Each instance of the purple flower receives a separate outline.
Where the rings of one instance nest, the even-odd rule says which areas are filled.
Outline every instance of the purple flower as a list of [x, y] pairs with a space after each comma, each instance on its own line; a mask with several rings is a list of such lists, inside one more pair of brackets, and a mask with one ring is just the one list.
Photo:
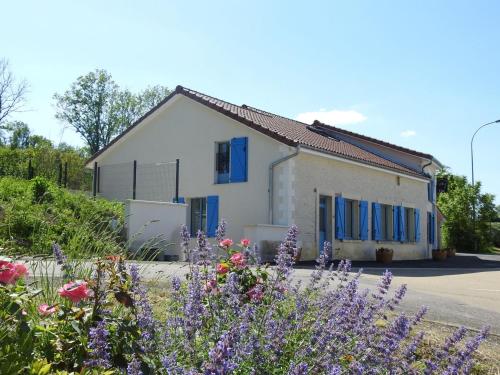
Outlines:
[[307, 363], [303, 362], [300, 363], [296, 365], [292, 363], [290, 366], [290, 367], [287, 374], [290, 375], [307, 375], [308, 373], [308, 367]]
[[182, 225], [181, 228], [180, 236], [181, 238], [181, 245], [183, 249], [187, 249], [189, 245], [190, 239], [191, 239], [190, 234], [186, 225]]
[[66, 257], [62, 251], [61, 247], [56, 243], [53, 243], [52, 246], [53, 253], [56, 261], [57, 266], [58, 265], [64, 265], [67, 259]]
[[405, 358], [409, 360], [409, 361], [413, 361], [415, 358], [415, 353], [418, 347], [421, 343], [423, 339], [424, 335], [424, 333], [423, 332], [419, 332], [413, 339], [407, 347], [404, 353]]
[[223, 219], [222, 219], [219, 224], [216, 230], [216, 241], [218, 245], [225, 237], [226, 231], [226, 226], [227, 224], [225, 220]]
[[88, 347], [90, 351], [89, 359], [85, 361], [85, 365], [89, 367], [94, 367], [107, 368], [111, 367], [110, 358], [110, 346], [108, 342], [109, 332], [106, 328], [106, 325], [104, 321], [99, 321], [96, 326], [97, 327], [90, 328], [89, 335]]
[[128, 363], [127, 370], [127, 375], [143, 375], [143, 373], [141, 370], [141, 363], [135, 355], [132, 355], [132, 360]]
[[131, 289], [134, 294], [134, 302], [137, 324], [141, 331], [141, 346], [143, 350], [147, 352], [151, 351], [154, 344], [153, 338], [154, 338], [156, 327], [156, 322], [153, 315], [153, 308], [148, 298], [146, 289], [140, 282], [139, 267], [135, 264], [130, 265], [130, 272], [132, 283], [132, 287]]
[[238, 367], [237, 363], [233, 360], [234, 352], [234, 347], [237, 342], [237, 338], [234, 332], [228, 332], [223, 334], [214, 347], [209, 352], [209, 356], [208, 360], [204, 365], [204, 375], [225, 375], [230, 374]]

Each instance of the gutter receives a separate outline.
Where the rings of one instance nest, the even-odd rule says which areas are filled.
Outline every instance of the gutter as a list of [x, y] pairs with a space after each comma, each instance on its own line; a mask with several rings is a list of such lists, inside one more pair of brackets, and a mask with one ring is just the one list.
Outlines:
[[300, 146], [297, 146], [295, 152], [289, 155], [279, 159], [271, 163], [269, 167], [269, 187], [268, 185], [269, 198], [268, 221], [270, 225], [273, 225], [273, 200], [274, 172], [274, 168], [280, 164], [298, 155], [300, 151]]

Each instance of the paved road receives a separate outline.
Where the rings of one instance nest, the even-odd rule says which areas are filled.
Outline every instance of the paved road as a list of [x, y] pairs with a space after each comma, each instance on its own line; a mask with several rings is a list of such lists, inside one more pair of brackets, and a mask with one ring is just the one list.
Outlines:
[[[500, 256], [490, 255], [473, 256], [467, 255], [459, 255], [454, 259], [442, 264], [430, 261], [403, 262], [391, 264], [389, 268], [394, 276], [393, 285], [397, 286], [406, 283], [408, 287], [408, 291], [401, 309], [410, 312], [416, 312], [422, 305], [426, 305], [430, 308], [426, 319], [457, 325], [464, 325], [468, 327], [478, 329], [485, 325], [490, 325], [493, 334], [500, 335]], [[185, 263], [149, 262], [142, 262], [141, 267], [144, 278], [148, 280], [161, 280], [176, 275], [181, 276], [189, 270]], [[379, 277], [386, 268], [371, 262], [362, 263], [354, 263], [354, 272], [358, 266], [363, 266], [364, 271], [360, 281], [361, 288], [375, 288]], [[307, 280], [312, 272], [312, 267], [301, 265], [294, 273], [294, 278]], [[410, 268], [407, 263], [419, 266]]]

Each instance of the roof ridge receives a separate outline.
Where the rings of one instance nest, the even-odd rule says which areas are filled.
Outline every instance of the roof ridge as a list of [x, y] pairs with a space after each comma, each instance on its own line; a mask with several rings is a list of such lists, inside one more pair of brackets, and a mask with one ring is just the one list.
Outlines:
[[367, 140], [368, 141], [382, 145], [389, 148], [393, 148], [403, 152], [409, 153], [421, 157], [432, 158], [432, 155], [415, 150], [405, 147], [397, 145], [396, 144], [379, 139], [362, 134], [343, 129], [336, 126], [324, 123], [318, 120], [314, 120], [313, 125], [316, 125], [330, 128], [331, 130], [346, 134], [355, 137]]

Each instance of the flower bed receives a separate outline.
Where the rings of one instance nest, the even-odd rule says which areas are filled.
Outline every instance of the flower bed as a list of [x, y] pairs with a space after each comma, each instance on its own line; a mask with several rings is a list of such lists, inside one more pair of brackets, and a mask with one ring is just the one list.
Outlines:
[[[186, 228], [182, 229], [183, 245], [190, 262], [190, 271], [185, 279], [173, 278], [161, 319], [156, 316], [144, 285], [140, 280], [138, 267], [117, 256], [96, 259], [91, 275], [79, 280], [85, 273], [73, 263], [67, 261], [58, 245], [53, 246], [56, 260], [65, 273], [61, 284], [47, 277], [42, 289], [42, 279], [32, 286], [25, 283], [26, 268], [15, 262], [4, 259], [0, 264], [0, 357], [5, 364], [1, 370], [8, 374], [28, 371], [32, 373], [145, 374], [347, 374], [379, 373], [407, 374], [418, 373], [467, 373], [473, 364], [472, 355], [487, 334], [487, 328], [467, 341], [465, 329], [459, 328], [442, 346], [423, 356], [420, 350], [424, 337], [417, 327], [427, 309], [423, 308], [414, 316], [391, 313], [401, 302], [406, 292], [405, 284], [391, 293], [391, 273], [386, 271], [373, 292], [359, 290], [360, 273], [350, 273], [350, 261], [341, 261], [336, 268], [326, 268], [328, 258], [321, 256], [309, 282], [303, 285], [293, 281], [293, 264], [297, 249], [296, 240], [297, 228], [291, 227], [278, 252], [275, 268], [259, 264], [257, 248], [244, 238], [238, 245], [225, 237], [225, 222], [217, 230], [217, 246], [211, 246], [201, 231], [197, 237], [197, 247], [188, 249], [189, 235]], [[324, 255], [330, 253], [329, 244], [325, 243]]]

